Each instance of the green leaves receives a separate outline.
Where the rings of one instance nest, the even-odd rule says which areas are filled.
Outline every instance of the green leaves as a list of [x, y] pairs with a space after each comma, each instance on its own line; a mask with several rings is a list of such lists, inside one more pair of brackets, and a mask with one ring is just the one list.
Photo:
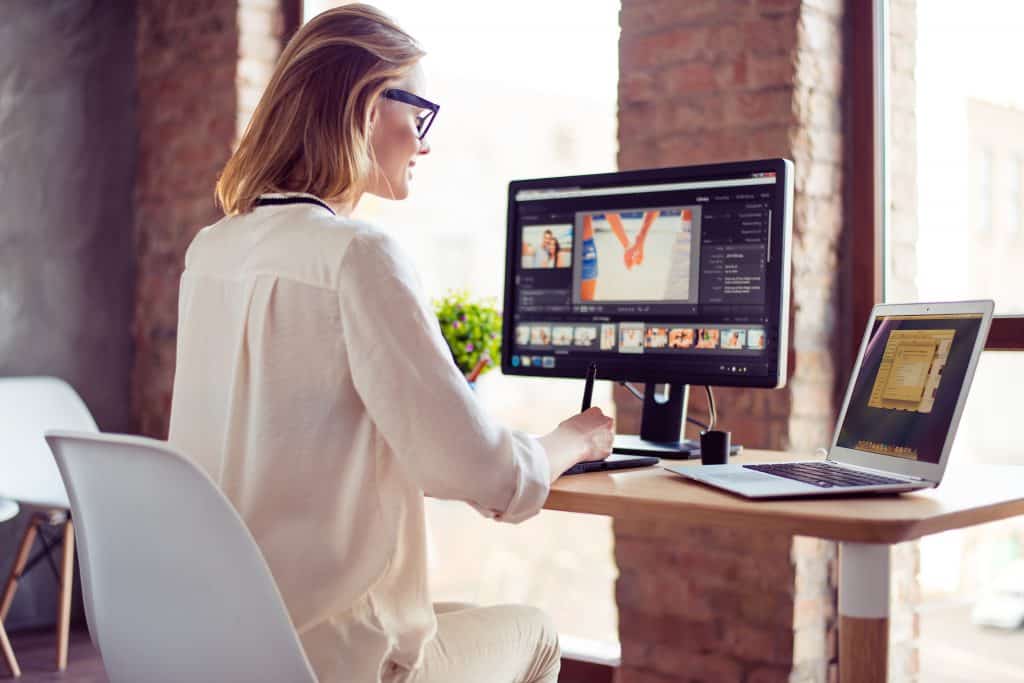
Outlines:
[[440, 324], [442, 333], [448, 344], [457, 365], [464, 374], [469, 374], [484, 355], [490, 358], [490, 364], [484, 368], [483, 373], [500, 365], [501, 333], [501, 315], [493, 298], [472, 300], [467, 290], [449, 291], [446, 296], [433, 301], [434, 310]]

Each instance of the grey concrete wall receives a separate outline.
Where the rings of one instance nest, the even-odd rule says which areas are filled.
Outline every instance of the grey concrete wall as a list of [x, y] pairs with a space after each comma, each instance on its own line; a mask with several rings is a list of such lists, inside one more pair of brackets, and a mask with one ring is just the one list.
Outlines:
[[[0, 6], [0, 376], [44, 374], [65, 378], [80, 392], [103, 431], [129, 430], [129, 381], [132, 359], [131, 320], [135, 286], [132, 243], [133, 189], [136, 140], [135, 117], [135, 33], [134, 2], [95, 0], [4, 0]], [[53, 620], [52, 577], [45, 563], [26, 578], [10, 614], [8, 626]], [[0, 524], [0, 571], [6, 572], [23, 519]]]

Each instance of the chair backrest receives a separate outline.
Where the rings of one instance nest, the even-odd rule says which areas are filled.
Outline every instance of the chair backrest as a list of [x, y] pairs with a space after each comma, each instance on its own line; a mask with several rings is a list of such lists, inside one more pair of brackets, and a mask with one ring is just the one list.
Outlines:
[[163, 442], [139, 437], [48, 431], [46, 437], [68, 489], [78, 542], [86, 615], [111, 682], [179, 683], [185, 681], [303, 682], [316, 680], [262, 554], [237, 512], [206, 474]]
[[52, 508], [68, 509], [67, 495], [58, 471], [44, 439], [46, 429], [62, 429], [93, 432], [97, 431], [97, 426], [87, 407], [73, 388], [62, 380], [52, 377], [14, 377], [0, 379], [0, 495], [22, 502]]

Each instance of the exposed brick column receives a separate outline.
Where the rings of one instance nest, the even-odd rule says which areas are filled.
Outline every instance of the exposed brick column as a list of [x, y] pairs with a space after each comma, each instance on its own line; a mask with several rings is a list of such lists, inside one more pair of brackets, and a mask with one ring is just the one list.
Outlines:
[[238, 130], [245, 125], [279, 54], [286, 22], [282, 20], [281, 3], [294, 4], [297, 0], [210, 0], [192, 3], [145, 0], [139, 3], [136, 51], [138, 82], [138, 159], [135, 198], [136, 247], [138, 267], [134, 330], [136, 353], [132, 384], [132, 414], [138, 430], [145, 435], [166, 438], [175, 359], [178, 285], [188, 245], [198, 230], [220, 218], [213, 194], [217, 176], [229, 158]]
[[[843, 216], [842, 175], [843, 4], [838, 0], [785, 0], [686, 2], [625, 0], [621, 13], [619, 162], [622, 169], [780, 156], [793, 159], [796, 167], [793, 256], [790, 376], [785, 390], [717, 390], [722, 423], [746, 446], [810, 451], [829, 442], [834, 423], [836, 371], [833, 360], [837, 322], [838, 252]], [[678, 524], [650, 526], [615, 523], [620, 578], [617, 587], [623, 655], [620, 683], [686, 680], [819, 681], [835, 675], [835, 545], [817, 540], [721, 529], [686, 528], [683, 518]], [[635, 422], [639, 403], [617, 394], [620, 423]], [[692, 412], [703, 412], [702, 392], [692, 392]]]
[[199, 228], [215, 221], [219, 214], [213, 200], [214, 180], [228, 158], [235, 130], [238, 41], [237, 2], [233, 0], [187, 3], [144, 0], [138, 4], [138, 30], [136, 48], [138, 83], [138, 159], [135, 198], [136, 245], [138, 268], [135, 323], [136, 359], [133, 377], [133, 415], [142, 434], [166, 438], [175, 358], [178, 283], [182, 270], [185, 250]]
[[283, 45], [298, 25], [291, 25], [297, 15], [301, 18], [301, 0], [238, 0], [239, 31], [238, 94], [238, 107], [236, 129], [239, 137], [245, 129], [272, 74]]

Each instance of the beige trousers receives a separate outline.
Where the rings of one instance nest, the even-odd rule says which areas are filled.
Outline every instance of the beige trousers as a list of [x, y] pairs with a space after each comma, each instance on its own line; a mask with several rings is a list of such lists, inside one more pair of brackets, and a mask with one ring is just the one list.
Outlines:
[[549, 617], [540, 610], [529, 606], [509, 605], [479, 607], [458, 603], [436, 603], [435, 608], [438, 624], [437, 635], [425, 646], [423, 664], [415, 670], [396, 669], [383, 678], [389, 683], [556, 683], [560, 667], [560, 650], [556, 631]]

